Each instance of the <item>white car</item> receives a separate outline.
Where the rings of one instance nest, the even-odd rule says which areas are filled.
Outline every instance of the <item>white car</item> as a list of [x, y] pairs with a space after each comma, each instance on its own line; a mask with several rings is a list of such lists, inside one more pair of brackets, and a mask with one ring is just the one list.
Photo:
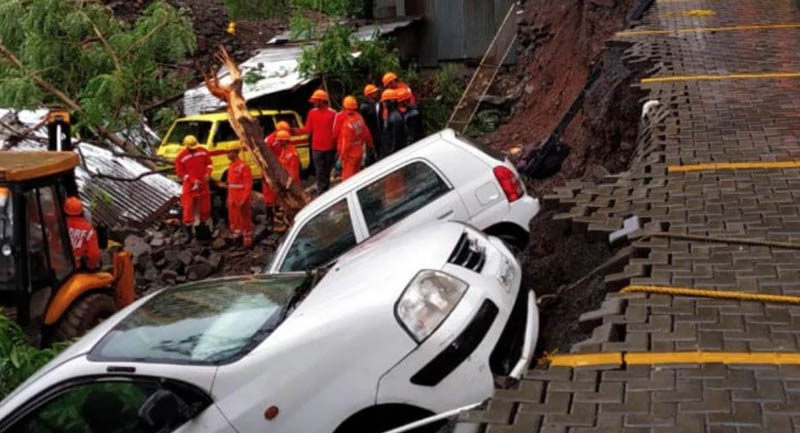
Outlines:
[[158, 432], [253, 433], [381, 432], [422, 418], [487, 399], [493, 392], [493, 372], [519, 377], [529, 364], [538, 334], [538, 315], [533, 292], [520, 290], [521, 269], [504, 243], [464, 224], [449, 222], [366, 243], [327, 268], [311, 272], [240, 277], [211, 280], [166, 289], [142, 299], [103, 322], [34, 375], [0, 404], [0, 433], [99, 433]]
[[395, 227], [397, 232], [439, 220], [451, 220], [467, 222], [488, 234], [499, 237], [514, 249], [522, 250], [529, 242], [529, 222], [540, 210], [539, 200], [528, 195], [513, 165], [502, 155], [448, 129], [428, 137], [369, 167], [315, 199], [296, 215], [295, 220], [267, 269], [268, 273], [299, 271], [324, 265], [388, 227]]

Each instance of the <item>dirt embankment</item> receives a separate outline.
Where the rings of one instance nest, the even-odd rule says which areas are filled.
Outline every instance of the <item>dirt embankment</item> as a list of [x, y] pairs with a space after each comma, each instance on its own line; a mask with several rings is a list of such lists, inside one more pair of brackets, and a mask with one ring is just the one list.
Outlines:
[[[517, 65], [499, 78], [491, 93], [521, 95], [511, 110], [510, 119], [495, 132], [483, 139], [492, 146], [504, 150], [519, 146], [527, 151], [538, 146], [553, 132], [585, 85], [595, 67], [603, 70], [587, 92], [583, 105], [560, 138], [571, 150], [559, 173], [545, 180], [528, 180], [528, 190], [539, 198], [570, 179], [598, 179], [601, 175], [627, 170], [636, 142], [641, 94], [630, 87], [647, 65], [629, 65], [622, 59], [627, 44], [607, 43], [614, 33], [626, 28], [628, 16], [637, 0], [567, 0], [560, 2], [529, 0], [525, 4], [526, 14], [520, 29], [520, 57]], [[526, 286], [535, 290], [538, 296], [557, 293], [560, 287], [573, 286], [553, 302], [541, 308], [541, 328], [538, 352], [557, 350], [566, 351], [574, 343], [590, 336], [578, 326], [578, 316], [600, 305], [606, 290], [601, 273], [593, 274], [579, 284], [574, 284], [617, 253], [604, 241], [591, 242], [582, 234], [552, 223], [553, 211], [543, 211], [531, 224], [531, 244], [522, 257]]]
[[[511, 112], [511, 118], [495, 132], [483, 139], [489, 144], [500, 149], [508, 149], [515, 146], [530, 149], [546, 139], [559, 123], [575, 98], [581, 91], [596, 64], [602, 61], [606, 41], [616, 32], [625, 27], [628, 14], [637, 0], [568, 0], [557, 2], [546, 0], [528, 0], [525, 4], [525, 15], [520, 25], [520, 55], [516, 66], [499, 77], [492, 93], [521, 95]], [[547, 180], [530, 183], [529, 187], [538, 195], [549, 192], [554, 185], [562, 184], [565, 180], [583, 177], [596, 165], [601, 165], [610, 171], [617, 171], [627, 165], [627, 157], [620, 157], [617, 153], [630, 154], [635, 136], [635, 123], [632, 137], [614, 131], [620, 128], [614, 120], [609, 123], [610, 106], [622, 105], [618, 99], [624, 92], [615, 92], [614, 87], [627, 88], [618, 77], [601, 77], [592, 92], [587, 97], [584, 109], [579, 112], [562, 137], [572, 150], [559, 174]], [[626, 117], [628, 113], [620, 113], [620, 117]], [[515, 86], [520, 89], [511, 90]]]
[[[243, 61], [250, 57], [254, 51], [265, 46], [270, 39], [277, 34], [287, 29], [288, 19], [255, 19], [239, 20], [236, 24], [236, 32], [234, 36], [227, 32], [229, 20], [226, 8], [222, 0], [166, 0], [175, 7], [185, 9], [193, 24], [197, 40], [197, 50], [191, 58], [182, 66], [191, 70], [195, 79], [199, 81], [201, 77], [199, 68], [206, 69], [219, 66], [214, 57], [219, 46], [224, 46], [233, 56], [236, 61]], [[152, 0], [106, 0], [105, 2], [121, 20], [134, 21]]]

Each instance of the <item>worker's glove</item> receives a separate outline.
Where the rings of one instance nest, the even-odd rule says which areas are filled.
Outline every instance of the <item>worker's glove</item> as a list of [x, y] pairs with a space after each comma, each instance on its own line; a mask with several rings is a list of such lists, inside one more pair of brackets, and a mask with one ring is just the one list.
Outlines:
[[194, 185], [193, 183], [192, 191], [196, 191], [200, 189], [200, 182], [199, 180], [195, 180]]
[[183, 176], [183, 181], [185, 182], [189, 179], [189, 175], [188, 174]]

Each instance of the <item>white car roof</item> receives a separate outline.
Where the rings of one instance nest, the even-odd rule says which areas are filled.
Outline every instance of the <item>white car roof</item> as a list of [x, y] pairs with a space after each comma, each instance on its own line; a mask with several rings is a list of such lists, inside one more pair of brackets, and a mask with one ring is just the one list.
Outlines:
[[328, 207], [333, 203], [340, 200], [353, 190], [357, 188], [378, 174], [387, 172], [404, 161], [419, 157], [424, 157], [431, 152], [426, 151], [430, 145], [446, 143], [454, 146], [459, 142], [453, 129], [446, 129], [414, 143], [362, 170], [357, 174], [333, 187], [306, 205], [296, 216], [295, 221], [302, 221], [308, 216]]

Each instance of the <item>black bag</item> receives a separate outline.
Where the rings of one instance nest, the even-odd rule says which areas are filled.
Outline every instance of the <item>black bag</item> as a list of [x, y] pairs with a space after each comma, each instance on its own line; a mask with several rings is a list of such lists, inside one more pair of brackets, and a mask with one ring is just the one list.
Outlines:
[[546, 144], [536, 151], [531, 159], [531, 162], [525, 171], [528, 176], [535, 179], [545, 179], [554, 175], [560, 171], [564, 161], [570, 153], [570, 148], [560, 140], [551, 145]]

